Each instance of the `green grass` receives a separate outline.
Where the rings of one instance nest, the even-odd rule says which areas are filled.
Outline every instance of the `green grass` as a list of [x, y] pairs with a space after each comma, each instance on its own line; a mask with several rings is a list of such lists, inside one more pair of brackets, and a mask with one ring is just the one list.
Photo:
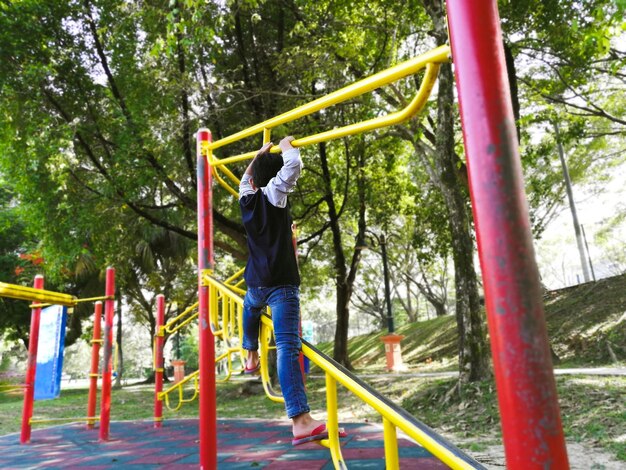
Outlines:
[[[349, 341], [349, 353], [358, 374], [382, 373], [379, 377], [365, 378], [373, 387], [393, 401], [400, 404], [420, 420], [472, 451], [480, 451], [500, 442], [499, 416], [493, 382], [466, 385], [461, 391], [450, 392], [455, 383], [454, 379], [402, 377], [384, 373], [385, 357], [380, 332], [353, 338]], [[545, 298], [547, 324], [552, 346], [563, 361], [559, 366], [583, 366], [612, 364], [608, 346], [623, 364], [626, 351], [626, 275], [547, 293]], [[605, 449], [622, 461], [626, 461], [626, 442], [623, 435], [626, 425], [626, 377], [558, 376], [557, 381], [565, 433], [568, 441], [577, 441]], [[406, 336], [402, 343], [404, 358], [413, 371], [432, 371], [457, 370], [456, 323], [452, 315], [404, 326], [397, 332]], [[218, 417], [244, 417], [274, 419], [284, 418], [283, 405], [267, 399], [260, 385], [252, 385], [238, 379], [218, 386]], [[138, 385], [113, 391], [111, 419], [116, 420], [151, 419], [153, 410], [153, 390], [151, 386]], [[64, 390], [58, 400], [35, 402], [35, 418], [85, 417], [86, 413], [87, 390]], [[339, 386], [340, 421], [381, 421], [375, 411]], [[0, 394], [0, 435], [19, 432], [22, 408], [21, 394]], [[324, 379], [309, 378], [307, 385], [310, 404], [322, 420], [326, 397]], [[179, 412], [164, 411], [164, 419], [197, 417], [197, 401], [183, 405]], [[332, 355], [332, 343], [318, 345], [323, 352]], [[178, 398], [172, 397], [173, 406]]]

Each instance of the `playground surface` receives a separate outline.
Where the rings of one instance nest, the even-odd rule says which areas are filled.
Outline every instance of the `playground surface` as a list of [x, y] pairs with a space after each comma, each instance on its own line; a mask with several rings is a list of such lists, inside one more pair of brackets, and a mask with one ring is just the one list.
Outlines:
[[[139, 469], [195, 469], [199, 468], [198, 419], [165, 420], [161, 429], [155, 429], [151, 421], [125, 421], [111, 422], [110, 441], [98, 443], [98, 430], [87, 430], [84, 424], [78, 423], [33, 430], [30, 445], [19, 445], [19, 434], [0, 436], [0, 469], [67, 468], [88, 468], [92, 470], [120, 468]], [[309, 443], [295, 447], [291, 445], [291, 427], [289, 421], [252, 419], [218, 419], [218, 469], [264, 468], [269, 470], [290, 469], [314, 469], [329, 470], [334, 469], [329, 450], [315, 443]], [[382, 427], [365, 423], [342, 423], [349, 436], [342, 440], [342, 454], [349, 469], [385, 469]], [[449, 468], [423, 448], [399, 435], [398, 446], [401, 468], [420, 470], [436, 470]]]

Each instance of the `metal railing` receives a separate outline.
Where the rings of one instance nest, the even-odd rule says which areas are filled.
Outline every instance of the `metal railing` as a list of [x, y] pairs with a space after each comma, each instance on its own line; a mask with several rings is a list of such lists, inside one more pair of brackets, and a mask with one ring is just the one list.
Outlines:
[[[335, 467], [339, 469], [346, 468], [341, 452], [338, 434], [338, 411], [337, 384], [339, 383], [376, 411], [381, 416], [384, 437], [386, 466], [389, 470], [399, 468], [398, 446], [396, 434], [399, 429], [453, 469], [483, 469], [482, 465], [442, 437], [426, 425], [379, 393], [339, 364], [302, 339], [302, 352], [308, 359], [319, 367], [325, 374], [329, 438], [320, 442], [330, 450]], [[204, 282], [211, 287], [210, 298], [219, 298], [227, 305], [236, 305], [240, 308], [234, 311], [229, 308], [215, 310], [215, 303], [212, 304], [210, 313], [216, 333], [220, 333], [223, 339], [227, 338], [226, 331], [238, 338], [241, 331], [242, 321], [243, 298], [233, 291], [231, 286], [226, 286], [210, 276], [205, 276]], [[266, 395], [273, 401], [284, 402], [283, 397], [272, 388], [269, 371], [268, 353], [271, 347], [271, 335], [274, 334], [270, 311], [261, 317], [260, 344], [261, 378]], [[237, 321], [238, 329], [232, 332], [226, 327], [232, 320], [235, 311], [238, 317]]]
[[[449, 62], [449, 46], [442, 46], [427, 53], [369, 77], [275, 117], [214, 142], [208, 129], [200, 129], [197, 134], [198, 212], [198, 255], [200, 314], [200, 343], [212, 348], [214, 338], [224, 340], [241, 334], [243, 299], [239, 296], [245, 293], [239, 284], [231, 285], [237, 277], [229, 278], [229, 286], [219, 283], [213, 276], [213, 236], [211, 184], [212, 177], [234, 197], [238, 199], [238, 191], [228, 183], [238, 185], [240, 181], [226, 166], [254, 158], [256, 151], [219, 159], [214, 154], [215, 150], [246, 138], [262, 133], [263, 144], [269, 142], [272, 129], [372, 91], [425, 69], [423, 80], [418, 92], [405, 108], [387, 115], [296, 139], [290, 143], [295, 147], [301, 147], [361, 133], [397, 124], [413, 117], [424, 107], [436, 81], [440, 64]], [[396, 433], [399, 428], [453, 469], [485, 468], [400, 408], [393, 404], [307, 343], [303, 342], [303, 354], [326, 373], [327, 406], [329, 438], [319, 442], [330, 450], [335, 469], [346, 468], [339, 443], [338, 428], [337, 383], [341, 384], [380, 414], [384, 430], [386, 465], [390, 470], [399, 468], [398, 448]], [[208, 468], [216, 464], [217, 449], [215, 408], [214, 372], [206, 365], [200, 369], [201, 381], [209, 381], [200, 396], [200, 465]], [[272, 389], [269, 375], [268, 358], [273, 329], [271, 317], [263, 315], [260, 333], [261, 378], [267, 396], [274, 401], [284, 401], [281, 395]], [[213, 335], [207, 334], [206, 324], [210, 324]], [[280, 151], [276, 145], [269, 150], [274, 153]], [[236, 339], [241, 345], [241, 336]], [[214, 358], [212, 351], [208, 357]]]

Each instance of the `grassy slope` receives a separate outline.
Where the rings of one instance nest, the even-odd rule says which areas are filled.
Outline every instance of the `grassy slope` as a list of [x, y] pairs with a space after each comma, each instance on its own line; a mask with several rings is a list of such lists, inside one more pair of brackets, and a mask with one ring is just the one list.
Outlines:
[[[596, 365], [612, 363], [607, 343], [620, 362], [626, 361], [626, 274], [599, 281], [548, 292], [544, 297], [547, 326], [552, 346], [564, 365]], [[403, 359], [410, 367], [420, 369], [455, 370], [457, 347], [456, 323], [453, 314], [430, 320], [407, 325], [396, 331], [405, 336], [402, 342]], [[356, 369], [364, 371], [383, 370], [385, 363], [385, 355], [380, 337], [386, 333], [382, 332], [357, 337], [350, 340], [349, 345], [350, 356]], [[323, 352], [332, 355], [332, 343], [318, 345]]]

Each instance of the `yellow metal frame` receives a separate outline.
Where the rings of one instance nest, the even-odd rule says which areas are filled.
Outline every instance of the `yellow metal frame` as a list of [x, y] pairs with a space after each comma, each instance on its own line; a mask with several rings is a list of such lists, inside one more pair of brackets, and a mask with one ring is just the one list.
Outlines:
[[[238, 155], [220, 159], [213, 154], [216, 149], [263, 132], [263, 143], [269, 141], [271, 130], [276, 127], [299, 119], [326, 108], [362, 95], [416, 73], [422, 69], [426, 70], [421, 86], [414, 98], [402, 109], [387, 115], [368, 120], [297, 139], [292, 142], [293, 147], [301, 147], [394, 125], [406, 121], [421, 111], [426, 103], [436, 80], [440, 64], [448, 62], [450, 55], [450, 47], [445, 45], [383, 71], [275, 117], [214, 142], [202, 142], [201, 151], [209, 160], [214, 179], [232, 195], [237, 198], [239, 193], [225, 179], [238, 186], [240, 180], [225, 166], [254, 158], [257, 150]], [[275, 145], [270, 151], [274, 153], [280, 150]]]
[[[0, 282], [0, 296], [22, 300], [35, 301], [42, 303], [46, 303], [67, 306], [71, 307], [76, 305], [78, 299], [72, 295], [46, 290]], [[36, 305], [32, 308], [40, 306]]]
[[[214, 151], [231, 143], [262, 133], [263, 143], [269, 142], [272, 128], [291, 122], [336, 104], [349, 100], [426, 69], [421, 86], [414, 98], [401, 110], [369, 120], [297, 139], [292, 142], [293, 147], [301, 147], [394, 125], [407, 120], [414, 116], [424, 107], [435, 83], [440, 65], [449, 61], [450, 51], [449, 46], [441, 46], [427, 53], [379, 73], [251, 127], [214, 142], [201, 142], [201, 153], [207, 157], [216, 181], [237, 199], [238, 193], [228, 182], [238, 186], [240, 180], [225, 166], [251, 159], [256, 155], [256, 151], [220, 159], [214, 155]], [[403, 417], [397, 410], [378, 397], [304, 342], [302, 352], [325, 373], [326, 384], [329, 438], [319, 442], [329, 449], [336, 469], [345, 469], [346, 465], [341, 453], [339, 437], [337, 382], [344, 386], [381, 415], [385, 446], [386, 468], [399, 469], [397, 429], [401, 430], [453, 469], [469, 469], [473, 467], [422, 429]], [[243, 362], [246, 352], [240, 347], [230, 347], [234, 341], [241, 345], [243, 300], [240, 296], [245, 294], [240, 278], [244, 270], [239, 271], [222, 283], [212, 277], [212, 272], [205, 270], [202, 274], [202, 285], [209, 287], [209, 317], [212, 330], [216, 338], [227, 342], [228, 350], [217, 358], [216, 363], [228, 357], [229, 372], [226, 381], [232, 373], [231, 351], [240, 354]], [[270, 314], [261, 317], [260, 343], [261, 377], [266, 394], [272, 401], [283, 402], [283, 398], [270, 387], [268, 353], [271, 347], [273, 330]], [[159, 395], [159, 399], [167, 398], [169, 392], [189, 380], [193, 375]], [[275, 146], [269, 150], [274, 153], [280, 150]], [[182, 401], [182, 390], [179, 396]]]
[[[165, 402], [166, 407], [171, 411], [176, 411], [180, 409], [183, 404], [192, 402], [197, 398], [199, 391], [199, 371], [195, 371], [179, 382], [171, 386], [157, 395], [157, 399]], [[184, 386], [193, 380], [193, 395], [189, 398], [184, 398]], [[170, 404], [170, 395], [174, 390], [178, 390], [178, 404], [173, 408]]]
[[94, 423], [100, 420], [100, 417], [96, 416], [91, 417], [83, 417], [61, 418], [49, 418], [35, 419], [31, 418], [29, 421], [29, 424], [40, 424], [45, 423], [64, 422], [68, 422], [85, 421], [89, 423]]
[[[103, 296], [87, 298], [78, 298], [72, 295], [47, 290], [0, 282], [0, 297], [14, 298], [20, 300], [25, 300], [39, 303], [34, 303], [29, 306], [31, 308], [41, 308], [53, 305], [60, 305], [70, 307], [75, 307], [78, 303], [102, 300], [114, 300], [114, 296]], [[67, 313], [71, 313], [70, 308]]]

